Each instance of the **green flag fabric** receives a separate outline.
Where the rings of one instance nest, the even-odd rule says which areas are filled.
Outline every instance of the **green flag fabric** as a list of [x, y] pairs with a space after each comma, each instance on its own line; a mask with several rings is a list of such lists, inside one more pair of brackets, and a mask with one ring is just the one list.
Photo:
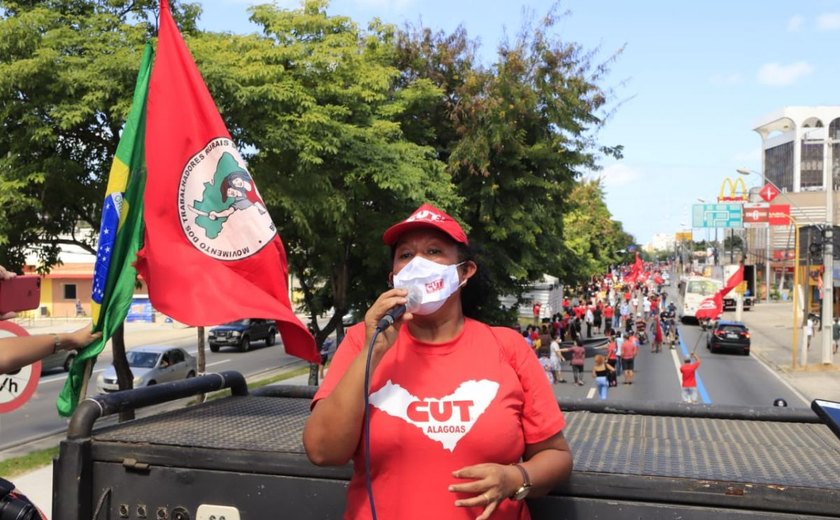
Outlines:
[[78, 404], [87, 360], [94, 362], [116, 330], [125, 320], [130, 306], [135, 285], [136, 270], [133, 266], [137, 252], [142, 245], [143, 229], [143, 197], [146, 178], [144, 151], [146, 103], [152, 64], [152, 46], [146, 43], [136, 83], [131, 109], [125, 124], [110, 172], [103, 206], [92, 290], [93, 331], [102, 331], [102, 337], [82, 350], [74, 360], [66, 381], [57, 401], [58, 414], [65, 417], [71, 416]]

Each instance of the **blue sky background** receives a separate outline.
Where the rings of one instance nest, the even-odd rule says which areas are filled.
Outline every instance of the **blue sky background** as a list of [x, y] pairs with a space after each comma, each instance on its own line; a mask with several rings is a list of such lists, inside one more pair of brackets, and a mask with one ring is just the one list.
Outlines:
[[[625, 154], [621, 161], [603, 161], [603, 176], [609, 210], [640, 243], [646, 243], [657, 233], [672, 233], [691, 225], [691, 206], [700, 198], [713, 202], [725, 177], [736, 177], [738, 166], [760, 170], [760, 138], [752, 129], [758, 120], [787, 106], [840, 105], [840, 0], [708, 0], [701, 2], [662, 0], [566, 0], [558, 5], [570, 14], [557, 26], [558, 36], [598, 51], [602, 61], [626, 44], [602, 86], [613, 89], [621, 104], [599, 134], [599, 142], [608, 145], [624, 144]], [[485, 65], [493, 62], [498, 41], [517, 35], [527, 8], [538, 17], [548, 12], [554, 2], [539, 0], [520, 2], [489, 0], [333, 0], [327, 12], [349, 16], [363, 26], [374, 17], [399, 25], [407, 21], [450, 32], [461, 23], [481, 44], [479, 53]], [[252, 0], [204, 0], [200, 28], [246, 34], [258, 29], [248, 21], [247, 7], [259, 3]], [[283, 7], [298, 7], [297, 0], [277, 1]], [[759, 178], [751, 175], [746, 186], [759, 185]], [[707, 231], [695, 230], [695, 239], [705, 238]]]

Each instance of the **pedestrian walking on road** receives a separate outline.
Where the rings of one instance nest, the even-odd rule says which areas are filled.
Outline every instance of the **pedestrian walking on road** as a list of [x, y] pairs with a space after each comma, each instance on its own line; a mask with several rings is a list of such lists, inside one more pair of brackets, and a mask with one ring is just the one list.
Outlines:
[[568, 349], [571, 353], [572, 357], [571, 364], [572, 366], [575, 384], [582, 386], [584, 385], [583, 378], [583, 373], [586, 353], [581, 340], [577, 339], [572, 347]]
[[632, 384], [634, 379], [634, 366], [635, 358], [638, 352], [639, 344], [635, 335], [631, 332], [627, 337], [622, 347], [622, 364], [624, 372], [624, 384]]
[[562, 353], [564, 349], [561, 348], [560, 343], [557, 337], [553, 337], [550, 346], [550, 358], [554, 367], [555, 383], [565, 383], [566, 381], [562, 374], [562, 365], [564, 361]]
[[682, 398], [684, 402], [693, 404], [698, 402], [698, 394], [696, 380], [696, 372], [700, 365], [700, 358], [697, 354], [692, 353], [689, 358], [684, 358], [684, 365], [679, 368], [682, 374]]
[[593, 378], [595, 379], [599, 397], [600, 400], [606, 400], [609, 386], [609, 373], [614, 372], [614, 368], [605, 362], [605, 357], [601, 354], [597, 354], [594, 359], [594, 365], [592, 371]]
[[618, 352], [617, 354], [618, 346], [615, 337], [611, 334], [609, 337], [609, 342], [607, 348], [607, 363], [612, 369], [607, 375], [607, 379], [610, 387], [617, 386], [617, 376]]

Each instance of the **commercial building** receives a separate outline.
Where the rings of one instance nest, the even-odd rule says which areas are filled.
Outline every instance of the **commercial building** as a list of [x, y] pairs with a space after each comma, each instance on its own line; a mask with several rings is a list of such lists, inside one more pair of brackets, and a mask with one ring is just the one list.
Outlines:
[[[754, 130], [762, 139], [762, 167], [760, 173], [764, 182], [750, 191], [750, 202], [763, 202], [758, 193], [760, 187], [768, 182], [782, 192], [772, 203], [777, 204], [789, 204], [793, 223], [789, 226], [772, 226], [767, 229], [751, 229], [747, 234], [748, 245], [747, 261], [757, 264], [760, 279], [759, 286], [763, 298], [766, 261], [770, 268], [771, 294], [787, 295], [791, 289], [794, 268], [795, 226], [823, 225], [827, 222], [836, 223], [836, 203], [827, 204], [826, 189], [832, 190], [834, 200], [840, 184], [840, 106], [816, 106], [812, 107], [788, 107], [761, 118]], [[814, 277], [813, 284], [815, 292], [818, 282], [840, 285], [840, 277], [830, 274], [819, 279]], [[832, 208], [832, 215], [827, 214], [826, 207]], [[827, 172], [830, 179], [827, 187], [825, 180]], [[821, 260], [816, 260], [815, 267], [822, 264]]]

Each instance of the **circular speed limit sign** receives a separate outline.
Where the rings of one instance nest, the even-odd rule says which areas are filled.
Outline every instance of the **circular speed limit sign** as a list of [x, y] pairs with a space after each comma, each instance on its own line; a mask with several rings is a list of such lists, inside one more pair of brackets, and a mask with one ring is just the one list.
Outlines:
[[[6, 413], [21, 407], [34, 393], [38, 384], [41, 372], [41, 362], [37, 361], [16, 371], [5, 374], [0, 374], [0, 413]], [[28, 332], [17, 324], [5, 321], [0, 321], [0, 332], [0, 337], [11, 335], [18, 336], [29, 336]]]

